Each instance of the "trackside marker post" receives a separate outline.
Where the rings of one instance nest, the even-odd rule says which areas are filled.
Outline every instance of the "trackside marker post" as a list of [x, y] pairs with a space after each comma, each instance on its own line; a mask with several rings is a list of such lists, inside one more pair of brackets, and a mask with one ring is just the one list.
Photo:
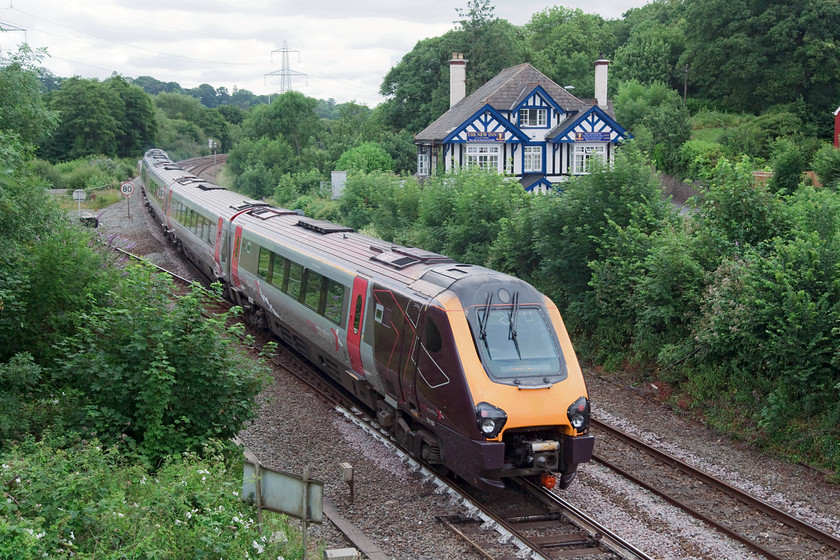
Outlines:
[[130, 198], [134, 191], [134, 185], [130, 182], [123, 182], [120, 187], [121, 194], [126, 197], [127, 202], [128, 216], [129, 220], [131, 218], [130, 211]]

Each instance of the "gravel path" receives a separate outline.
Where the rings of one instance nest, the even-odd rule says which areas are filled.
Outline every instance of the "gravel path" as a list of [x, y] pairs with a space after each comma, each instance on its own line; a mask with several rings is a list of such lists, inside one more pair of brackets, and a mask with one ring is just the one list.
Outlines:
[[[265, 465], [297, 474], [307, 465], [313, 477], [323, 481], [325, 495], [342, 515], [359, 527], [391, 559], [470, 559], [479, 557], [435, 521], [435, 515], [463, 513], [460, 506], [434, 493], [434, 485], [425, 484], [375, 441], [289, 378], [280, 374], [260, 398], [261, 416], [239, 436]], [[734, 485], [745, 488], [766, 501], [786, 506], [811, 523], [840, 535], [838, 512], [840, 490], [811, 469], [770, 459], [746, 445], [710, 432], [701, 424], [654, 401], [654, 390], [644, 391], [625, 383], [588, 372], [587, 379], [594, 416], [658, 445], [661, 449], [696, 465]], [[754, 558], [745, 549], [643, 491], [628, 485], [596, 464], [582, 465], [577, 481], [563, 493], [578, 507], [594, 516], [653, 557], [663, 559], [687, 559]], [[168, 245], [140, 202], [139, 192], [133, 197], [130, 220], [124, 201], [100, 212], [100, 233], [107, 240], [182, 275], [192, 274]], [[328, 522], [309, 533], [331, 548], [349, 546], [343, 536]], [[351, 504], [349, 489], [340, 478], [340, 464], [345, 462], [355, 466], [355, 499]]]

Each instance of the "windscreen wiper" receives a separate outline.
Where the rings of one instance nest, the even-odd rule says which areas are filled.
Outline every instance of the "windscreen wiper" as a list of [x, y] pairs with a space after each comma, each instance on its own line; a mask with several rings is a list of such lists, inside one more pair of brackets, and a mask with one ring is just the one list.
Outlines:
[[488, 293], [485, 304], [483, 316], [479, 317], [480, 338], [485, 341], [486, 346], [486, 328], [488, 323], [489, 317], [489, 313], [491, 308], [493, 296], [492, 293]]
[[519, 292], [514, 292], [513, 301], [509, 317], [509, 340], [513, 340], [517, 353], [520, 359], [522, 358], [517, 336], [516, 323], [518, 314], [519, 302]]

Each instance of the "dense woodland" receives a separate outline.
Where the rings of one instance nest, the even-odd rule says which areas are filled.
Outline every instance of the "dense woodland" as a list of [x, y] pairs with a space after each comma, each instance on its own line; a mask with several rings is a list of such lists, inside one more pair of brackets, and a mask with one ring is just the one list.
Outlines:
[[[175, 160], [208, 154], [208, 139], [215, 139], [229, 160], [223, 180], [230, 188], [382, 237], [512, 273], [534, 284], [558, 303], [583, 362], [604, 372], [658, 385], [673, 406], [702, 417], [715, 428], [775, 453], [838, 473], [840, 463], [840, 152], [830, 145], [834, 109], [840, 104], [840, 5], [835, 1], [658, 0], [613, 20], [557, 6], [538, 12], [521, 28], [495, 17], [490, 0], [470, 0], [444, 36], [423, 39], [382, 80], [383, 103], [374, 108], [288, 92], [271, 99], [203, 84], [191, 91], [147, 77], [98, 80], [54, 77], [39, 67], [47, 53], [23, 48], [0, 67], [0, 321], [0, 451], [5, 494], [13, 499], [0, 500], [0, 557], [62, 556], [62, 551], [90, 558], [106, 534], [109, 549], [142, 553], [188, 542], [212, 555], [256, 555], [246, 522], [235, 536], [214, 528], [238, 522], [219, 518], [218, 505], [238, 520], [242, 507], [229, 491], [238, 453], [222, 443], [254, 415], [252, 403], [265, 378], [260, 366], [243, 359], [225, 337], [224, 319], [196, 322], [199, 294], [172, 303], [165, 283], [141, 268], [125, 269], [47, 196], [47, 188], [105, 192], [136, 173], [136, 161], [148, 147], [164, 148]], [[610, 58], [610, 91], [618, 121], [633, 134], [610, 167], [569, 181], [559, 193], [533, 197], [505, 177], [469, 170], [416, 181], [413, 136], [448, 108], [448, 59], [453, 51], [469, 59], [468, 92], [508, 66], [528, 62], [581, 97], [592, 96], [595, 59]], [[661, 174], [689, 182], [696, 194], [682, 211], [662, 195]], [[84, 499], [69, 504], [35, 481], [74, 471], [66, 485]], [[161, 523], [150, 508], [124, 508], [125, 502], [158, 503], [185, 524]], [[349, 171], [342, 198], [332, 200], [327, 182], [334, 169]], [[197, 363], [191, 348], [212, 349], [207, 362]], [[217, 485], [211, 490], [193, 476], [204, 471]], [[98, 473], [127, 469], [105, 485]], [[191, 490], [172, 491], [179, 476]], [[208, 401], [225, 414], [205, 415]], [[757, 180], [755, 171], [772, 171], [770, 180]]]

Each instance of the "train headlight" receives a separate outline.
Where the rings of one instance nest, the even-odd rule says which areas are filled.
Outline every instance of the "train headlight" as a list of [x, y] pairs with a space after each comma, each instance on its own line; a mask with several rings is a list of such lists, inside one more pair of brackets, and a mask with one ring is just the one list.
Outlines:
[[588, 399], [584, 397], [580, 397], [568, 408], [567, 413], [568, 418], [572, 426], [579, 432], [583, 432], [588, 428], [590, 421], [590, 412]]
[[476, 407], [476, 416], [479, 430], [484, 437], [488, 439], [495, 438], [501, 431], [507, 420], [507, 416], [505, 412], [499, 408], [482, 401]]

